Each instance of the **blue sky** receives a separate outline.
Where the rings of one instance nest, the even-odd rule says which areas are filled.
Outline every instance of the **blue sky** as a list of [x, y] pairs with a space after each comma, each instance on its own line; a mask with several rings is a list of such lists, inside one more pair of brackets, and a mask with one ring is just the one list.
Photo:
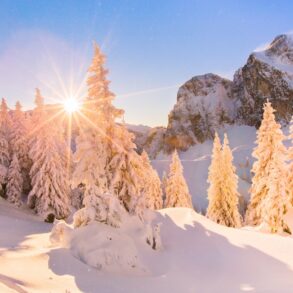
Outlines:
[[[293, 1], [232, 0], [220, 1], [158, 0], [140, 1], [136, 0], [130, 1], [107, 0], [103, 1], [45, 0], [0, 0], [0, 95], [6, 97], [11, 108], [19, 99], [26, 108], [33, 107], [34, 87], [40, 87], [48, 103], [67, 94], [70, 90], [75, 91], [82, 82], [91, 59], [93, 40], [97, 41], [107, 56], [107, 64], [112, 90], [118, 95], [114, 104], [126, 110], [126, 122], [138, 124], [157, 125], [166, 125], [168, 114], [175, 102], [178, 86], [195, 75], [213, 72], [231, 78], [234, 71], [245, 63], [248, 56], [254, 49], [271, 41], [276, 35], [293, 30]], [[84, 86], [81, 93], [85, 92]]]

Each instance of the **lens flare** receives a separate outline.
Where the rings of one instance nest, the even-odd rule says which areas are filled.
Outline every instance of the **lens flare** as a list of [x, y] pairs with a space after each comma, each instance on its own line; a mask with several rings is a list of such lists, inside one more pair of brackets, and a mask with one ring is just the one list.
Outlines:
[[75, 112], [79, 110], [80, 106], [80, 105], [77, 99], [73, 98], [69, 98], [67, 99], [63, 102], [63, 106], [66, 113], [67, 112], [69, 114], [73, 114]]

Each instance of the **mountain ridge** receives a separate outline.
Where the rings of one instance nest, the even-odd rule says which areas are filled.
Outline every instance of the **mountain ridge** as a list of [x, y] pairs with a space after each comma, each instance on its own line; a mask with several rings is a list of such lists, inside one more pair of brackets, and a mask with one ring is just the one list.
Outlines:
[[158, 127], [151, 129], [136, 141], [139, 150], [145, 149], [153, 159], [161, 150], [168, 153], [175, 149], [186, 151], [190, 146], [212, 138], [214, 133], [226, 124], [248, 125], [258, 128], [261, 122], [264, 102], [269, 99], [276, 112], [276, 118], [284, 127], [289, 123], [293, 112], [293, 34], [283, 34], [277, 36], [266, 48], [251, 53], [243, 67], [236, 70], [232, 81], [213, 73], [209, 73], [192, 77], [179, 88], [177, 95], [177, 101], [168, 117], [168, 124], [166, 128]]

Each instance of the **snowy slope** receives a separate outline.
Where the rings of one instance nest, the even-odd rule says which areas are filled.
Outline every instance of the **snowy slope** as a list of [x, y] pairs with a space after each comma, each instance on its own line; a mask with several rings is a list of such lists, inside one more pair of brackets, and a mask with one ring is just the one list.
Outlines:
[[[69, 249], [51, 246], [48, 233], [52, 226], [41, 221], [26, 211], [18, 211], [0, 199], [0, 292], [93, 292], [123, 292], [127, 293], [136, 292], [198, 292], [202, 293], [211, 292], [235, 293], [240, 292], [292, 292], [293, 280], [293, 239], [279, 236], [223, 227], [216, 224], [188, 209], [180, 208], [163, 210], [157, 213], [154, 221], [161, 222], [162, 239], [164, 247], [162, 251], [145, 250], [137, 243], [136, 248], [142, 256], [142, 262], [148, 269], [148, 273], [140, 276], [127, 272], [118, 274], [99, 271], [85, 264], [73, 256]], [[87, 235], [85, 242], [95, 244], [94, 240], [98, 233], [109, 233], [108, 227], [100, 226], [99, 230]], [[123, 234], [120, 239], [116, 239], [116, 245], [123, 247]], [[133, 240], [137, 236], [134, 229]]]
[[253, 53], [256, 58], [272, 67], [276, 68], [280, 71], [284, 72], [291, 77], [289, 83], [291, 83], [291, 87], [293, 87], [293, 65], [292, 67], [293, 59], [293, 34], [291, 33], [285, 35], [277, 37], [270, 45], [263, 50], [260, 50]]
[[[185, 152], [180, 152], [179, 154], [184, 170], [184, 175], [190, 190], [193, 200], [194, 205], [198, 211], [204, 213], [207, 207], [207, 186], [208, 168], [210, 163], [213, 141], [207, 139], [204, 143], [195, 145], [191, 147]], [[239, 178], [239, 192], [244, 198], [246, 202], [249, 200], [248, 190], [250, 186], [250, 181], [251, 177], [250, 172], [253, 160], [251, 154], [256, 136], [256, 130], [254, 127], [246, 126], [229, 125], [219, 131], [220, 137], [222, 138], [224, 132], [227, 132], [234, 158], [234, 163], [236, 167]], [[169, 165], [171, 161], [171, 155], [166, 155], [161, 153], [152, 163], [155, 168], [161, 177], [164, 172], [168, 172]]]

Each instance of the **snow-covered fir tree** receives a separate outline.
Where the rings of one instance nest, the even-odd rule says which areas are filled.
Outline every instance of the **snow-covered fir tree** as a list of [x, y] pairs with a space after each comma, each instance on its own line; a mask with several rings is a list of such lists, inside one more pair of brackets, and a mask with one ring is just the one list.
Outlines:
[[16, 154], [14, 154], [8, 171], [8, 177], [7, 182], [8, 180], [7, 187], [7, 200], [17, 206], [21, 206], [22, 204], [21, 198], [22, 194], [23, 186], [23, 178], [21, 172], [21, 170], [18, 158]]
[[233, 157], [231, 149], [230, 150], [227, 134], [224, 134], [224, 140], [222, 150], [222, 160], [224, 169], [222, 174], [223, 184], [223, 188], [224, 192], [223, 193], [225, 201], [227, 205], [227, 212], [225, 221], [227, 226], [237, 227], [241, 226], [241, 222], [242, 220], [238, 208], [239, 203], [238, 182], [238, 177], [236, 173], [236, 169], [233, 163]]
[[288, 159], [289, 163], [288, 174], [288, 187], [290, 194], [290, 199], [292, 206], [293, 204], [293, 116], [291, 119], [289, 131], [289, 138], [291, 142], [291, 145], [288, 150]]
[[143, 177], [144, 175], [143, 191], [145, 195], [146, 199], [146, 207], [153, 210], [162, 209], [163, 205], [163, 197], [161, 183], [160, 179], [157, 172], [151, 165], [148, 155], [145, 151], [143, 151], [141, 157], [142, 157], [143, 165]]
[[178, 155], [177, 151], [175, 150], [172, 156], [172, 161], [170, 165], [168, 176], [166, 182], [166, 198], [164, 206], [167, 208], [174, 207], [182, 207], [193, 208], [191, 197], [188, 188], [187, 184], [183, 175], [183, 168]]
[[[275, 196], [274, 202], [278, 198], [282, 206], [285, 200], [284, 198], [285, 192], [281, 189], [286, 187], [288, 184], [280, 181], [287, 180], [285, 165], [285, 156], [286, 150], [283, 144], [285, 137], [281, 130], [281, 126], [275, 120], [274, 110], [269, 101], [265, 103], [264, 108], [263, 119], [257, 134], [256, 146], [252, 154], [256, 160], [253, 165], [252, 171], [254, 174], [252, 181], [250, 202], [246, 214], [246, 223], [250, 225], [259, 225], [272, 214], [264, 214], [268, 212], [268, 208], [264, 209], [264, 207], [268, 207], [274, 205], [274, 203], [270, 202]], [[280, 175], [278, 186], [275, 184], [277, 183], [275, 179], [276, 174]], [[280, 223], [281, 219], [277, 219], [274, 221]], [[272, 194], [278, 191], [278, 194]], [[281, 215], [282, 211], [277, 213]], [[274, 226], [271, 230], [275, 230]]]
[[8, 142], [9, 142], [10, 138], [11, 124], [11, 118], [9, 112], [9, 108], [8, 108], [6, 100], [3, 97], [2, 99], [0, 109], [0, 120], [3, 133], [3, 134]]
[[135, 145], [133, 142], [134, 137], [132, 133], [129, 133], [124, 125], [118, 125], [112, 129], [112, 142], [108, 146], [110, 153], [110, 159], [109, 163], [106, 167], [106, 171], [109, 184], [109, 190], [121, 200], [127, 210], [132, 214], [142, 215], [145, 208], [147, 207], [146, 198], [144, 191], [144, 171], [142, 159], [135, 150]]
[[222, 146], [219, 137], [216, 132], [213, 144], [213, 149], [211, 159], [211, 163], [209, 167], [208, 180], [209, 185], [208, 192], [208, 198], [209, 204], [207, 210], [207, 217], [212, 220], [216, 222], [222, 218], [221, 205], [221, 196], [222, 174]]
[[128, 211], [138, 213], [143, 201], [137, 199], [142, 196], [141, 190], [142, 178], [137, 175], [142, 173], [139, 171], [142, 165], [142, 161], [139, 155], [135, 151], [134, 137], [127, 130], [123, 124], [117, 124], [115, 120], [123, 116], [123, 111], [115, 108], [112, 104], [114, 96], [109, 89], [109, 82], [106, 76], [108, 71], [104, 69], [105, 58], [96, 44], [95, 51], [92, 63], [89, 69], [88, 86], [88, 95], [84, 103], [82, 111], [82, 125], [77, 141], [77, 149], [74, 155], [75, 169], [73, 176], [73, 181], [76, 186], [81, 183], [85, 184], [84, 205], [87, 207], [96, 207], [98, 213], [103, 194], [111, 194], [120, 200]]
[[209, 203], [207, 211], [207, 217], [217, 223], [230, 227], [241, 227], [241, 217], [238, 208], [239, 195], [237, 190], [238, 182], [238, 176], [237, 176], [232, 162], [233, 158], [228, 139], [225, 133], [223, 147], [221, 148], [220, 140], [217, 133], [216, 133], [214, 141], [211, 165], [210, 164], [208, 179], [209, 184], [208, 195]]
[[40, 102], [39, 95], [39, 91], [37, 91], [36, 102], [36, 107], [32, 116], [37, 119], [41, 126], [38, 130], [29, 152], [30, 157], [33, 163], [32, 167], [30, 171], [32, 185], [32, 189], [29, 194], [28, 199], [28, 205], [46, 220], [53, 220], [54, 217], [59, 218], [65, 218], [69, 213], [69, 183], [68, 174], [64, 163], [63, 154], [66, 152], [67, 148], [65, 141], [60, 139], [61, 137], [59, 133], [61, 126], [54, 121], [54, 123], [45, 123], [50, 120], [50, 118], [44, 109], [43, 102]]
[[4, 190], [4, 188], [7, 182], [7, 174], [10, 162], [9, 141], [10, 119], [8, 112], [8, 108], [5, 99], [2, 99], [2, 102], [0, 108], [0, 195], [4, 197], [5, 197]]
[[262, 216], [263, 214], [262, 222], [265, 223], [272, 233], [279, 233], [286, 232], [292, 234], [285, 219], [285, 215], [290, 205], [290, 200], [287, 187], [288, 182], [286, 176], [286, 167], [283, 160], [278, 159], [279, 152], [275, 152], [273, 155], [270, 173], [270, 184], [266, 198], [262, 203], [261, 210], [262, 208]]
[[30, 178], [29, 173], [31, 165], [31, 161], [28, 154], [29, 150], [28, 127], [28, 122], [22, 110], [22, 106], [21, 106], [20, 102], [17, 102], [13, 116], [11, 131], [10, 140], [10, 144], [11, 154], [17, 155], [23, 179], [23, 189], [25, 193], [29, 192], [30, 188]]

